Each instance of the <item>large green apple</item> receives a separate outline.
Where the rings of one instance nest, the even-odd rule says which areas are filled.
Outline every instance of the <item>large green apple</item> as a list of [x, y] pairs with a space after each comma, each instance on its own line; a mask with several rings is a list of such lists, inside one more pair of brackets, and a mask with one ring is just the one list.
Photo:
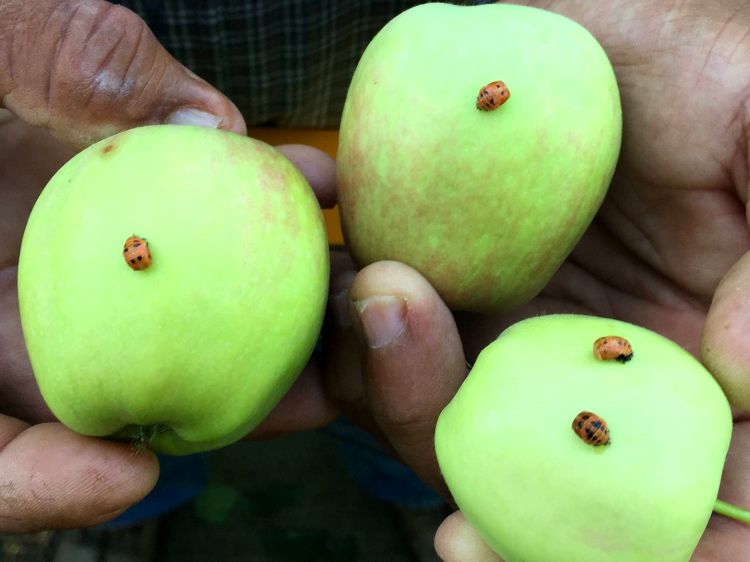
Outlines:
[[[508, 562], [574, 561], [579, 562], [673, 562], [689, 560], [712, 512], [731, 435], [732, 421], [728, 402], [715, 380], [696, 359], [672, 342], [646, 329], [615, 320], [573, 315], [555, 315], [525, 320], [509, 328], [481, 353], [464, 384], [440, 416], [435, 436], [439, 465], [459, 507], [488, 544]], [[576, 415], [587, 410], [605, 419], [612, 441], [606, 446], [589, 445], [571, 429]], [[593, 342], [601, 336], [623, 336], [632, 344], [633, 358], [626, 363], [596, 360], [592, 351]]]
[[[398, 260], [419, 269], [453, 309], [496, 310], [513, 308], [538, 293], [574, 246], [600, 206], [616, 164], [621, 140], [621, 113], [617, 83], [609, 61], [597, 41], [581, 26], [552, 12], [512, 5], [458, 6], [431, 2], [405, 11], [386, 25], [367, 47], [354, 73], [342, 115], [338, 160], [339, 200], [347, 246], [361, 265], [384, 259]], [[475, 104], [481, 87], [501, 79], [510, 90], [510, 100], [493, 111], [479, 111]]]
[[[149, 439], [152, 449], [179, 455], [219, 447], [237, 440], [259, 423], [285, 393], [302, 369], [315, 344], [324, 311], [328, 279], [327, 242], [320, 208], [305, 178], [274, 148], [246, 137], [215, 130], [162, 125], [134, 129], [109, 138], [77, 154], [51, 179], [34, 207], [24, 235], [20, 257], [18, 286], [22, 325], [33, 369], [43, 395], [55, 415], [73, 430], [90, 435]], [[153, 260], [148, 269], [132, 270], [123, 258], [123, 244], [133, 234], [147, 239]]]

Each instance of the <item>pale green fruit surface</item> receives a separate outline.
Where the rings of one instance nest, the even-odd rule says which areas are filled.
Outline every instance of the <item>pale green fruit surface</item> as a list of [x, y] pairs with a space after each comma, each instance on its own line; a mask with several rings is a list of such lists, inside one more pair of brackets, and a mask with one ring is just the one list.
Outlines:
[[[568, 315], [555, 315], [525, 320], [513, 326], [482, 351], [464, 384], [440, 416], [436, 431], [436, 450], [441, 470], [457, 504], [488, 544], [508, 562], [687, 562], [705, 528], [715, 503], [732, 429], [731, 411], [720, 387], [700, 363], [676, 344], [646, 329], [610, 319]], [[612, 444], [598, 447], [586, 444], [571, 428], [574, 419], [580, 411], [590, 411], [607, 421]], [[600, 336], [623, 336], [632, 343], [633, 359], [626, 363], [595, 360], [592, 343]]]
[[[154, 126], [130, 130], [93, 145], [70, 160], [50, 181], [33, 209], [22, 243], [18, 287], [23, 329], [34, 372], [46, 402], [63, 423], [78, 432], [95, 436], [157, 434], [150, 445], [156, 450], [179, 454], [219, 447], [237, 440], [259, 423], [289, 388], [309, 358], [321, 326], [328, 284], [328, 251], [321, 210], [305, 178], [276, 149], [247, 137], [194, 127]], [[133, 271], [122, 258], [124, 241], [133, 233], [148, 240], [154, 263], [143, 271]]]
[[[583, 27], [561, 16], [537, 9], [510, 5], [457, 6], [435, 3], [411, 8], [388, 23], [366, 48], [353, 77], [342, 116], [337, 166], [340, 208], [347, 245], [360, 265], [384, 259], [403, 261], [421, 271], [453, 309], [483, 310], [512, 308], [536, 295], [572, 249], [600, 206], [620, 152], [621, 114], [618, 88], [610, 63], [597, 41]], [[479, 111], [475, 104], [480, 88], [497, 79], [507, 83], [511, 99], [494, 111]]]

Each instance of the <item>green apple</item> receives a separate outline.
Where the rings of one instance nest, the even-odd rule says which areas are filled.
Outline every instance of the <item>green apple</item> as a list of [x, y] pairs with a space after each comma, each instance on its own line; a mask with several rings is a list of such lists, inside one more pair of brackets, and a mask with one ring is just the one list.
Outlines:
[[[46, 402], [58, 419], [77, 432], [97, 436], [115, 435], [149, 441], [152, 449], [176, 455], [220, 447], [239, 439], [259, 423], [287, 391], [309, 358], [321, 326], [328, 286], [327, 241], [320, 207], [307, 181], [281, 153], [266, 144], [236, 134], [202, 128], [161, 125], [129, 130], [93, 145], [74, 157], [50, 180], [33, 209], [23, 239], [19, 265], [18, 286], [22, 326], [34, 373]], [[147, 240], [153, 261], [147, 269], [132, 270], [123, 258], [123, 244], [133, 233]]]
[[[615, 320], [573, 315], [552, 315], [529, 319], [513, 325], [482, 351], [468, 377], [439, 418], [436, 433], [436, 449], [440, 468], [459, 507], [484, 539], [507, 562], [573, 561], [578, 562], [672, 562], [689, 560], [713, 510], [732, 430], [732, 419], [727, 399], [709, 372], [689, 353], [660, 335], [643, 328]], [[602, 447], [588, 444], [571, 428], [574, 418], [584, 410], [604, 418], [610, 432], [611, 444]], [[625, 363], [597, 360], [591, 349], [596, 338], [613, 335], [626, 338], [632, 344], [633, 358]]]
[[[539, 292], [572, 249], [597, 211], [608, 187], [619, 152], [621, 136], [621, 110], [616, 79], [606, 54], [588, 31], [571, 20], [546, 11], [514, 5], [458, 6], [431, 2], [405, 11], [387, 24], [369, 44], [354, 73], [342, 115], [337, 169], [341, 215], [347, 245], [360, 265], [386, 259], [404, 262], [422, 272], [452, 309], [499, 310], [514, 308]], [[475, 105], [481, 87], [501, 79], [510, 90], [510, 100], [493, 111], [479, 111]]]

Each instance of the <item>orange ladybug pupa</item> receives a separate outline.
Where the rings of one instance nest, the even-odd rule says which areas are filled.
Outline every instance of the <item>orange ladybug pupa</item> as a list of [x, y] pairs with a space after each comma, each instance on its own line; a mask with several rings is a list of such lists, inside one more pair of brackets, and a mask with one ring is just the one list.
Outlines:
[[582, 411], [574, 418], [572, 425], [572, 429], [585, 443], [595, 446], [610, 445], [610, 440], [609, 431], [606, 422], [597, 415], [587, 411]]
[[593, 348], [593, 352], [596, 359], [605, 361], [614, 360], [624, 363], [632, 359], [633, 355], [632, 347], [628, 340], [619, 336], [605, 336], [597, 339], [594, 343]]
[[497, 109], [501, 105], [505, 103], [509, 99], [510, 95], [509, 89], [503, 81], [494, 81], [481, 88], [477, 97], [476, 105], [477, 109], [484, 111], [489, 111]]
[[133, 235], [126, 239], [123, 251], [123, 255], [126, 262], [133, 270], [142, 270], [148, 267], [152, 263], [152, 259], [147, 240], [143, 238]]

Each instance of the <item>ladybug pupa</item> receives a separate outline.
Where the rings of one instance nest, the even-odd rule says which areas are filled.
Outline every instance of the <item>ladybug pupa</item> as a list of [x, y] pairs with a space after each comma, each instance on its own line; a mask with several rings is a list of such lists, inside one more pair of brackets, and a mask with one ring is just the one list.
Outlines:
[[126, 263], [134, 270], [142, 270], [146, 268], [152, 263], [152, 259], [147, 240], [143, 238], [134, 235], [127, 238], [124, 245], [123, 254]]
[[597, 339], [594, 343], [593, 348], [593, 352], [596, 359], [605, 361], [614, 360], [624, 363], [632, 359], [633, 355], [632, 346], [625, 338], [618, 336], [605, 336]]
[[593, 446], [609, 445], [610, 441], [609, 430], [605, 421], [597, 415], [587, 411], [582, 411], [577, 415], [573, 421], [572, 426], [573, 431], [586, 443]]
[[488, 111], [495, 110], [509, 99], [510, 95], [509, 89], [503, 81], [494, 81], [481, 88], [477, 97], [476, 104], [477, 109], [484, 111]]

